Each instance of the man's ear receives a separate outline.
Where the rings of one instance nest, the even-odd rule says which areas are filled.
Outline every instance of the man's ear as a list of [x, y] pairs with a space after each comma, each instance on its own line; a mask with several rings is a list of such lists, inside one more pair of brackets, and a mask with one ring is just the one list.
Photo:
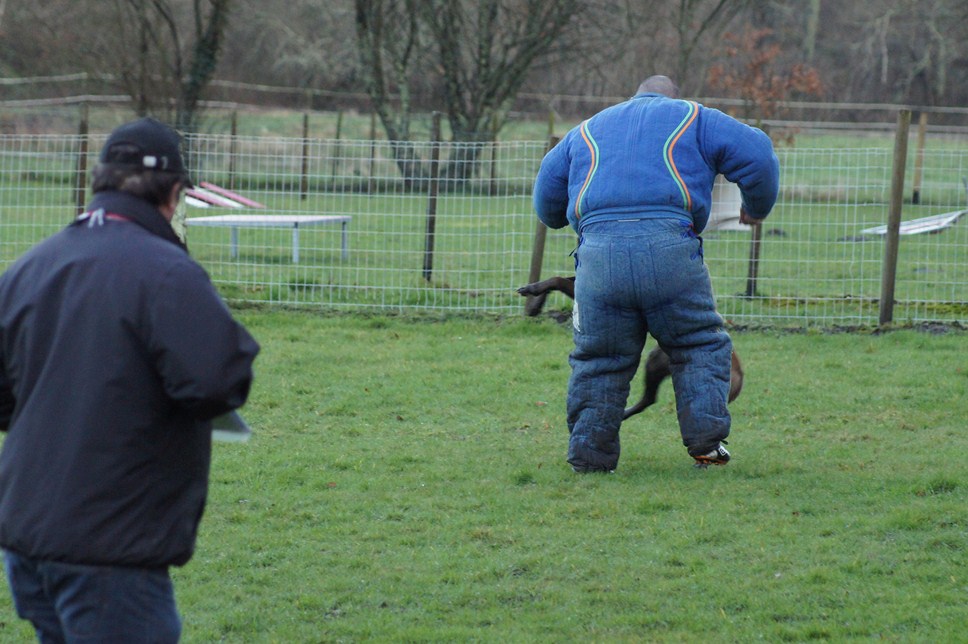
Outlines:
[[178, 182], [173, 185], [169, 194], [164, 203], [160, 204], [158, 208], [167, 221], [171, 222], [179, 204], [181, 190], [182, 190], [184, 186], [181, 182]]
[[178, 182], [173, 185], [168, 199], [169, 203], [173, 203], [177, 207], [180, 198], [181, 192], [185, 190], [185, 186], [182, 182]]

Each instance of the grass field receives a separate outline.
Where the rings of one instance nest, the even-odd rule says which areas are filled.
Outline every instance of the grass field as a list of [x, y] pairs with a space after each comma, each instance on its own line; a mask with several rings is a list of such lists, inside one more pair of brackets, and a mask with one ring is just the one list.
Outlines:
[[[908, 330], [883, 334], [733, 333], [748, 375], [743, 394], [731, 407], [734, 420], [730, 446], [734, 459], [727, 467], [695, 470], [680, 443], [668, 384], [655, 407], [625, 423], [620, 467], [614, 475], [575, 475], [565, 463], [564, 399], [571, 342], [569, 328], [544, 318], [422, 320], [245, 309], [238, 314], [264, 346], [246, 414], [256, 433], [248, 444], [215, 444], [209, 505], [193, 562], [174, 573], [187, 642], [531, 641], [832, 641], [963, 642], [968, 613], [968, 476], [965, 469], [968, 372], [964, 331], [935, 335]], [[5, 591], [0, 594], [0, 641], [30, 641], [30, 629], [15, 617]]]

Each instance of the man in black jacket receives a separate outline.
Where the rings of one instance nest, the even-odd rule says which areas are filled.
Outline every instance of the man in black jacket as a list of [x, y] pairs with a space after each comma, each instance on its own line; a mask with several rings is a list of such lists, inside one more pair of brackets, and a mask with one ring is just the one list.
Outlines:
[[93, 174], [93, 202], [73, 223], [27, 252], [0, 277], [0, 429], [7, 431], [0, 457], [0, 540], [17, 613], [32, 622], [41, 641], [174, 642], [180, 638], [181, 623], [168, 570], [190, 560], [206, 499], [211, 448], [211, 419], [245, 404], [259, 345], [231, 315], [203, 269], [192, 259], [169, 225], [183, 193], [191, 184], [179, 150], [180, 138], [174, 130], [154, 119], [141, 119], [117, 128], [108, 138]]

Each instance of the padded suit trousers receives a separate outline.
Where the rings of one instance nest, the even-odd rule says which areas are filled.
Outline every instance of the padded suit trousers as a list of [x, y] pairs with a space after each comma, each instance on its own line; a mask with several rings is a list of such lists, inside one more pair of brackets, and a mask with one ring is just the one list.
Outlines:
[[708, 452], [729, 435], [731, 419], [727, 408], [732, 346], [716, 308], [709, 275], [702, 256], [702, 242], [686, 221], [670, 218], [600, 222], [585, 225], [576, 254], [576, 280], [573, 319], [575, 347], [569, 358], [571, 369], [567, 401], [567, 421], [570, 435], [567, 461], [577, 469], [615, 470], [620, 456], [619, 431], [632, 380], [640, 361], [648, 333], [652, 335], [669, 356], [681, 438], [690, 455]]

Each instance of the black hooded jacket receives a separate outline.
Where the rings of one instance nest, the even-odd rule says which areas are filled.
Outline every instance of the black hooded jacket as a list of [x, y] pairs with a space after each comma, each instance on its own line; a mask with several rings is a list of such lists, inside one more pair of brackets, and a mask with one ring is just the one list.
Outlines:
[[31, 249], [0, 276], [0, 428], [7, 431], [0, 454], [0, 546], [27, 557], [78, 564], [159, 567], [185, 564], [191, 557], [206, 499], [211, 450], [211, 418], [245, 404], [259, 344], [232, 317], [205, 272], [188, 254], [158, 210], [146, 202], [123, 192], [98, 193], [87, 212], [71, 225]]

